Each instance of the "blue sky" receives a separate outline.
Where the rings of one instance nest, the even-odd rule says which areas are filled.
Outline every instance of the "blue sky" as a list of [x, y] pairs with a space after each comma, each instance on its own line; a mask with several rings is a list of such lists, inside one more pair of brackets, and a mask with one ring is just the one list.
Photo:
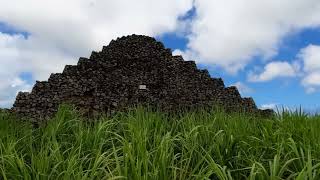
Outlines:
[[[254, 65], [263, 65], [263, 63], [253, 63], [256, 62], [260, 62], [262, 59], [257, 58], [242, 71], [236, 75], [231, 75], [225, 72], [221, 69], [208, 71], [212, 77], [222, 77], [227, 86], [233, 85], [237, 82], [245, 82], [251, 90], [248, 92], [242, 92], [242, 96], [252, 96], [255, 100], [258, 106], [265, 104], [275, 104], [280, 107], [284, 106], [293, 107], [297, 107], [301, 106], [307, 109], [313, 109], [317, 110], [320, 106], [320, 92], [310, 94], [306, 93], [304, 88], [300, 85], [299, 78], [280, 78], [267, 82], [251, 83], [247, 81], [247, 75], [246, 71], [249, 71]], [[320, 28], [316, 28], [314, 29], [306, 29], [300, 32], [289, 35], [283, 41], [278, 54], [274, 59], [293, 61], [296, 57], [298, 52], [309, 44], [320, 45]], [[188, 42], [187, 39], [174, 33], [169, 33], [157, 38], [161, 41], [168, 47], [172, 49], [185, 49]], [[198, 68], [208, 68], [208, 65], [204, 64], [198, 64]]]
[[[146, 0], [135, 2], [144, 6], [130, 6], [130, 1], [122, 0], [118, 3], [112, 2], [93, 1], [89, 4], [82, 2], [72, 1], [58, 12], [52, 11], [53, 7], [60, 5], [58, 1], [49, 5], [39, 4], [41, 10], [33, 9], [26, 4], [16, 7], [14, 2], [0, 9], [0, 82], [0, 107], [9, 107], [13, 104], [15, 94], [21, 90], [30, 90], [36, 80], [46, 80], [51, 72], [60, 72], [66, 64], [75, 64], [80, 56], [89, 56], [91, 50], [99, 50], [111, 40], [119, 36], [135, 33], [153, 36], [164, 43], [166, 47], [171, 48], [175, 54], [182, 54], [185, 60], [195, 60], [199, 68], [208, 69], [212, 77], [222, 77], [227, 86], [233, 85], [237, 86], [243, 96], [252, 96], [259, 107], [273, 107], [277, 106], [296, 107], [300, 106], [314, 111], [320, 108], [320, 2], [313, 0], [291, 2], [287, 0], [279, 1], [271, 0], [266, 3], [258, 3], [253, 1], [247, 6], [241, 6], [241, 1], [228, 0], [224, 3], [206, 0], [187, 0], [179, 2], [166, 1], [171, 2], [172, 7], [167, 7], [164, 1], [157, 1], [150, 3]], [[75, 13], [70, 16], [68, 13], [72, 7]], [[121, 7], [122, 2], [128, 3], [128, 7]], [[15, 17], [9, 15], [13, 13], [20, 14]]]

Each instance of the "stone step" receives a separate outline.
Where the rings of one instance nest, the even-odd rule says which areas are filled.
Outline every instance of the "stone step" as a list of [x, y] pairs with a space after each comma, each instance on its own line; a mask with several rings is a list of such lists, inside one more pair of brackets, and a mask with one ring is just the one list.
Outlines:
[[90, 59], [84, 57], [80, 57], [77, 64], [79, 66], [85, 65], [91, 62]]
[[90, 56], [90, 60], [96, 60], [100, 58], [100, 53], [95, 51], [94, 51], [93, 50]]
[[245, 107], [252, 109], [256, 109], [257, 107], [253, 99], [254, 98], [249, 97], [245, 97], [244, 99], [243, 97], [243, 103]]
[[223, 78], [212, 78], [212, 80], [214, 83], [214, 87], [218, 88], [222, 89], [220, 88], [225, 88], [225, 85], [223, 80], [221, 79]]
[[175, 55], [177, 56], [173, 56], [172, 59], [176, 61], [182, 61], [180, 62], [184, 61], [183, 57], [180, 55]]
[[37, 93], [41, 91], [45, 91], [49, 90], [50, 84], [48, 81], [36, 81], [36, 82], [33, 88], [32, 89], [31, 94], [33, 94]]
[[60, 77], [61, 79], [62, 73], [51, 73], [50, 78], [49, 76], [48, 82], [52, 82], [59, 81]]
[[183, 66], [187, 68], [196, 69], [197, 69], [197, 67], [195, 61], [184, 61], [184, 62]]
[[66, 65], [64, 68], [63, 72], [62, 73], [62, 74], [67, 75], [75, 74], [77, 71], [77, 67], [78, 69], [77, 65]]
[[207, 69], [200, 69], [202, 70], [198, 70], [198, 71], [202, 76], [203, 77], [207, 78], [211, 78], [209, 73]]

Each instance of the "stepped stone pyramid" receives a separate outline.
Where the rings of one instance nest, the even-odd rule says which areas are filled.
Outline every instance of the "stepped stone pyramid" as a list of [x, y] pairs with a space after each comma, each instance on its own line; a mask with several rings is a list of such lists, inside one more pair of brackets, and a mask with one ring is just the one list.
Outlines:
[[76, 65], [66, 65], [62, 73], [51, 74], [48, 81], [37, 81], [31, 92], [19, 92], [14, 103], [12, 110], [18, 114], [36, 119], [45, 119], [55, 114], [60, 103], [70, 103], [89, 113], [96, 112], [104, 112], [110, 114], [129, 105], [146, 104], [153, 105], [166, 111], [176, 110], [182, 107], [192, 109], [198, 107], [206, 107], [214, 105], [219, 105], [224, 107], [228, 111], [241, 111], [256, 112], [262, 114], [271, 114], [272, 110], [258, 110], [252, 98], [242, 98], [236, 87], [225, 87], [222, 78], [211, 78], [207, 70], [198, 70], [194, 61], [186, 61], [180, 56], [173, 56], [170, 49], [166, 49], [162, 43], [157, 41], [151, 37], [140, 35], [130, 35], [113, 40], [99, 52], [92, 52], [90, 58], [85, 58], [81, 57]]

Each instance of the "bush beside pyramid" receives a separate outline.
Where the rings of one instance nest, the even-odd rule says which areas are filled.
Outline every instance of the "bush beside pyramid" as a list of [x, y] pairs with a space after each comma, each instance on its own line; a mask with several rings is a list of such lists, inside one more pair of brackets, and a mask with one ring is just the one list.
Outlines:
[[211, 78], [207, 70], [198, 70], [194, 61], [186, 61], [180, 56], [172, 56], [171, 50], [165, 48], [163, 44], [150, 37], [141, 35], [130, 35], [113, 40], [99, 52], [92, 52], [90, 58], [80, 58], [77, 65], [66, 65], [62, 73], [51, 74], [48, 81], [37, 81], [31, 93], [25, 92], [20, 92], [17, 96], [12, 110], [21, 115], [37, 119], [44, 119], [53, 115], [61, 103], [71, 103], [84, 110], [90, 112], [100, 112], [111, 113], [131, 105], [143, 104], [147, 104], [158, 107], [166, 111], [174, 111], [180, 108], [187, 108], [191, 109], [199, 107], [206, 107], [214, 105], [219, 105], [224, 107], [228, 111], [243, 111], [270, 114], [272, 110], [258, 110], [252, 98], [242, 98], [239, 93], [236, 87], [225, 87], [222, 78]]

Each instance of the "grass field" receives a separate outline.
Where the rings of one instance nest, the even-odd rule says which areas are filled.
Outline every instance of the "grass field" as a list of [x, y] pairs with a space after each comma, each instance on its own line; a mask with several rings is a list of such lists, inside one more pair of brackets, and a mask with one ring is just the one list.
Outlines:
[[200, 111], [171, 116], [158, 112], [152, 112], [140, 107], [126, 113], [118, 113], [112, 118], [101, 117], [89, 123], [84, 121], [79, 117], [78, 112], [67, 106], [62, 106], [54, 118], [45, 126], [33, 129], [30, 123], [20, 121], [7, 113], [0, 113], [0, 179], [138, 179], [148, 179], [152, 180], [161, 179], [175, 180], [196, 179], [320, 179], [320, 116], [308, 116], [301, 112], [284, 112], [271, 119], [265, 119], [243, 114], [229, 114], [215, 109], [210, 112]]

